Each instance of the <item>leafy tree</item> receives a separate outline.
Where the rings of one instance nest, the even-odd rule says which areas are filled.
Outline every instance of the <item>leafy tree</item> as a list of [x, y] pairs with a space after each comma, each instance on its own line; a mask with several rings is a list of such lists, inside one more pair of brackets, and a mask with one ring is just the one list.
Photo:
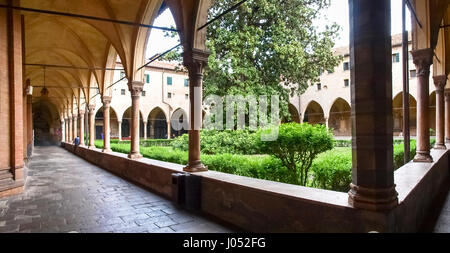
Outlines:
[[[289, 95], [302, 94], [308, 85], [319, 81], [320, 73], [324, 70], [330, 70], [339, 64], [340, 58], [333, 55], [332, 49], [340, 28], [337, 24], [328, 25], [325, 30], [321, 32], [314, 26], [313, 21], [319, 18], [319, 12], [329, 6], [329, 0], [251, 0], [209, 25], [207, 32], [207, 46], [211, 53], [204, 77], [204, 96], [211, 94], [222, 96], [239, 94], [244, 95], [280, 95], [281, 117], [289, 117], [288, 107]], [[215, 0], [210, 11], [210, 19], [214, 17], [231, 7], [236, 1], [224, 0]]]
[[[303, 93], [309, 85], [318, 82], [320, 74], [325, 70], [332, 70], [342, 58], [333, 55], [332, 49], [340, 28], [338, 24], [331, 24], [320, 32], [313, 22], [320, 18], [319, 13], [325, 8], [329, 7], [329, 0], [250, 0], [233, 11], [225, 15], [207, 27], [207, 46], [211, 53], [204, 74], [204, 97], [212, 94], [221, 96], [230, 95], [280, 95], [280, 114], [282, 118], [290, 118], [288, 107], [289, 96]], [[235, 5], [236, 1], [225, 0], [215, 0], [210, 10], [209, 20]], [[164, 59], [171, 60], [181, 60], [180, 52], [168, 54]], [[174, 32], [165, 35], [173, 37]]]
[[[291, 123], [279, 125], [278, 139], [275, 141], [260, 141], [260, 146], [262, 151], [275, 157], [281, 160], [281, 163], [290, 171], [293, 181], [302, 186], [306, 186], [308, 179], [308, 173], [316, 156], [321, 153], [333, 149], [333, 134], [323, 125], [312, 125], [305, 123], [303, 124]], [[260, 130], [258, 134], [262, 134], [264, 130]]]

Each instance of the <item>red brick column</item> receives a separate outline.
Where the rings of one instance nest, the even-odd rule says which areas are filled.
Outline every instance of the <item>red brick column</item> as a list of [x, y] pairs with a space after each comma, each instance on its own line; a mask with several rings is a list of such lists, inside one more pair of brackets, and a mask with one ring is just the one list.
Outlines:
[[412, 52], [413, 60], [416, 67], [417, 73], [417, 148], [416, 155], [414, 158], [414, 162], [432, 162], [433, 160], [430, 154], [429, 111], [428, 113], [429, 101], [429, 88], [430, 66], [432, 63], [434, 53], [432, 49], [420, 49]]
[[446, 84], [447, 78], [447, 76], [443, 75], [441, 76], [437, 76], [433, 77], [434, 83], [436, 88], [435, 93], [436, 91], [436, 142], [434, 148], [437, 149], [446, 149], [445, 142], [445, 120], [444, 93], [444, 88]]
[[[10, 166], [15, 180], [20, 180], [24, 178], [23, 168], [24, 166], [24, 144], [23, 137], [24, 133], [23, 110], [23, 84], [22, 47], [22, 22], [20, 12], [12, 9], [6, 9], [7, 19], [7, 33], [0, 36], [6, 36], [8, 52], [7, 51], [8, 66], [2, 68], [2, 71], [7, 71], [9, 84], [10, 118]], [[12, 1], [8, 1], [8, 5], [13, 3]]]
[[104, 141], [104, 145], [103, 152], [111, 152], [110, 143], [110, 109], [111, 97], [104, 96], [103, 98], [104, 116]]
[[93, 105], [89, 105], [89, 148], [91, 149], [95, 148], [95, 113], [94, 115], [95, 110], [95, 106]]
[[130, 154], [127, 156], [131, 159], [138, 159], [142, 157], [139, 150], [140, 138], [139, 130], [140, 126], [140, 113], [139, 109], [140, 105], [140, 97], [144, 86], [143, 82], [131, 81], [129, 84], [129, 88], [131, 95], [132, 99], [131, 122], [131, 128], [130, 126], [131, 134], [131, 145]]
[[183, 53], [184, 64], [189, 72], [189, 89], [190, 109], [189, 122], [190, 126], [189, 133], [189, 152], [188, 150], [189, 157], [188, 164], [184, 169], [184, 171], [191, 172], [207, 171], [208, 169], [201, 161], [200, 136], [200, 132], [202, 125], [202, 90], [203, 68], [207, 65], [209, 53], [207, 52], [194, 49]]
[[394, 182], [392, 110], [392, 68], [391, 55], [392, 51], [391, 42], [391, 6], [389, 0], [349, 0], [350, 11], [351, 49], [351, 80], [352, 123], [353, 161], [351, 189], [349, 193], [349, 204], [356, 208], [379, 211], [392, 209], [398, 204], [398, 200]]
[[444, 93], [445, 99], [445, 141], [446, 143], [450, 143], [450, 89], [446, 89]]
[[84, 136], [84, 130], [85, 122], [84, 120], [85, 112], [81, 110], [79, 113], [79, 131], [80, 141], [80, 145], [83, 146], [85, 145]]

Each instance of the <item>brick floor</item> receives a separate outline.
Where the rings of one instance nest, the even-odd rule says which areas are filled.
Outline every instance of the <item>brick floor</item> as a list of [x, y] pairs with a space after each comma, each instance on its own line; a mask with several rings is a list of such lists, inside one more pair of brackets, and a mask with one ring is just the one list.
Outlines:
[[128, 182], [73, 155], [60, 147], [36, 147], [34, 155], [29, 165], [27, 182], [24, 194], [0, 199], [0, 232], [35, 232], [39, 233], [78, 232], [85, 232], [100, 233], [104, 232], [123, 233], [141, 233], [150, 232], [154, 233], [181, 232], [187, 233], [194, 232], [232, 232], [231, 230], [197, 215], [188, 212], [173, 205], [170, 201]]

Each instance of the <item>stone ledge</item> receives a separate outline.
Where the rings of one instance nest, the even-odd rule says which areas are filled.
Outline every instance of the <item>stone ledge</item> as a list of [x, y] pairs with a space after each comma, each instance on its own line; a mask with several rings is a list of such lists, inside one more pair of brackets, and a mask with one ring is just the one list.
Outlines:
[[[433, 198], [442, 186], [442, 182], [449, 176], [449, 150], [432, 150], [431, 154], [435, 162], [427, 164], [421, 163], [409, 163], [395, 172], [395, 181], [399, 195], [399, 205], [390, 212], [375, 212], [362, 210], [354, 208], [348, 204], [348, 194], [344, 193], [304, 187], [228, 174], [212, 171], [192, 173], [202, 178], [201, 197], [202, 202], [201, 209], [203, 213], [248, 231], [257, 232], [365, 232], [373, 231], [386, 232], [414, 232], [418, 230], [424, 217], [432, 203]], [[72, 144], [65, 144], [66, 149], [103, 168], [155, 191], [168, 198], [171, 198], [171, 173], [184, 171], [182, 165], [153, 160], [144, 158], [137, 161], [128, 159], [127, 155], [114, 152], [107, 154], [103, 153], [99, 150], [80, 147], [74, 150]]]

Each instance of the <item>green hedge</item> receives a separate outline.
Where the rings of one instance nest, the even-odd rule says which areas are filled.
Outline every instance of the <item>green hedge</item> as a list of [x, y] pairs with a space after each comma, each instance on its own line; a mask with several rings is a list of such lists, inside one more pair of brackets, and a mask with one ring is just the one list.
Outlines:
[[319, 156], [313, 163], [311, 170], [313, 172], [310, 181], [310, 186], [318, 188], [326, 189], [345, 192], [349, 191], [349, 186], [352, 179], [351, 175], [352, 161], [352, 154], [351, 149], [347, 148], [340, 148], [325, 153]]

